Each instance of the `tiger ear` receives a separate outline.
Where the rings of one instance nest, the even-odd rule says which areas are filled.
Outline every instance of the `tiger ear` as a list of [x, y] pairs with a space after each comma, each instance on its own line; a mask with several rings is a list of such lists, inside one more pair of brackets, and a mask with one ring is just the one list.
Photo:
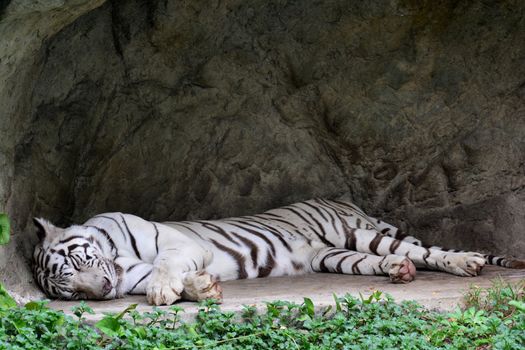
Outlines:
[[55, 226], [50, 222], [42, 218], [35, 218], [37, 217], [33, 218], [33, 222], [35, 225], [37, 229], [37, 235], [39, 240], [42, 241], [46, 239], [51, 239], [55, 237], [63, 230]]

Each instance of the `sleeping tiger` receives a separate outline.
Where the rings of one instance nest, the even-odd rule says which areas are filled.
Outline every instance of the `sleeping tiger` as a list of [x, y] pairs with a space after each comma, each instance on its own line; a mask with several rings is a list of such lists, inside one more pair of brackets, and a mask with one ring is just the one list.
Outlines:
[[112, 299], [128, 294], [146, 294], [148, 302], [156, 305], [171, 304], [180, 299], [196, 301], [211, 298], [222, 300], [222, 290], [218, 281], [273, 276], [294, 275], [315, 272], [330, 272], [346, 274], [387, 275], [393, 283], [407, 283], [415, 279], [416, 267], [443, 271], [461, 276], [477, 276], [485, 263], [514, 268], [525, 268], [525, 261], [461, 251], [449, 251], [436, 247], [423, 247], [421, 241], [380, 220], [368, 216], [354, 204], [336, 200], [314, 199], [267, 211], [258, 215], [229, 218], [220, 220], [169, 222], [159, 223], [145, 220], [131, 214], [109, 213], [97, 215], [81, 225], [62, 229], [43, 219], [35, 219], [40, 242], [35, 248], [33, 268], [36, 281], [49, 297], [64, 299]]

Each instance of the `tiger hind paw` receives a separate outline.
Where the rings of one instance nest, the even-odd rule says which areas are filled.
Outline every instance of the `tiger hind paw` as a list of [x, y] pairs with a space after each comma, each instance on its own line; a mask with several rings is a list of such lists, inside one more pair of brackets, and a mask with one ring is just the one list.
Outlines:
[[445, 271], [456, 275], [461, 276], [473, 277], [478, 275], [481, 271], [485, 264], [485, 260], [481, 254], [475, 253], [460, 253], [450, 254], [450, 253], [445, 255], [443, 262], [444, 268]]
[[192, 272], [189, 272], [185, 277], [183, 281], [184, 285], [183, 298], [187, 300], [195, 301], [199, 301], [207, 299], [214, 299], [221, 303], [222, 299], [222, 288], [219, 283], [219, 282], [215, 277], [204, 271], [196, 271]]
[[408, 258], [404, 258], [398, 262], [392, 263], [389, 272], [391, 282], [396, 283], [408, 283], [414, 280], [416, 275], [416, 268], [412, 261]]

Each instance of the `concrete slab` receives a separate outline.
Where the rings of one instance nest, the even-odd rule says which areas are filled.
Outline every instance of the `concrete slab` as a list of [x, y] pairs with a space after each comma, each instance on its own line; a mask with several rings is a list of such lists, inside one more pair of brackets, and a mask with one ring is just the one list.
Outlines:
[[[391, 294], [397, 301], [408, 300], [414, 300], [429, 308], [444, 310], [452, 310], [461, 300], [464, 292], [471, 285], [483, 287], [488, 287], [494, 279], [500, 277], [507, 281], [516, 282], [525, 279], [525, 270], [514, 270], [490, 266], [484, 268], [482, 275], [474, 278], [459, 277], [444, 273], [429, 271], [419, 271], [416, 280], [408, 284], [392, 284], [384, 276], [357, 276], [334, 274], [312, 274], [300, 276], [231, 281], [222, 283], [224, 300], [221, 309], [225, 311], [236, 311], [241, 310], [243, 305], [253, 305], [259, 308], [264, 308], [264, 301], [285, 300], [301, 303], [304, 296], [312, 299], [317, 307], [333, 305], [333, 293], [339, 296], [349, 293], [357, 297], [360, 293], [366, 296], [377, 290]], [[142, 312], [151, 310], [151, 306], [146, 303], [145, 296], [130, 296], [122, 299], [106, 301], [92, 301], [88, 303], [97, 313], [97, 315], [89, 315], [86, 320], [93, 322], [101, 318], [103, 312], [118, 312], [124, 310], [129, 304], [138, 303], [137, 310]], [[185, 309], [184, 319], [190, 319], [194, 317], [198, 309], [197, 303], [181, 302], [177, 304]], [[71, 308], [79, 302], [51, 301], [50, 307], [63, 310], [71, 315]]]

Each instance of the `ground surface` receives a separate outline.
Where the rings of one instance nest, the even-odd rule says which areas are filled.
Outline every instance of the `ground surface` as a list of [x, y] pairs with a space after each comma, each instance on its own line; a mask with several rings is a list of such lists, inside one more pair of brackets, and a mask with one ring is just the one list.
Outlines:
[[[294, 301], [299, 303], [303, 301], [303, 297], [311, 298], [316, 306], [333, 305], [333, 293], [341, 296], [347, 293], [357, 296], [361, 293], [368, 296], [373, 290], [380, 290], [391, 295], [398, 301], [410, 299], [415, 300], [426, 307], [447, 310], [453, 309], [461, 300], [463, 292], [471, 285], [486, 287], [490, 286], [492, 280], [500, 276], [506, 280], [514, 282], [525, 279], [525, 270], [504, 269], [490, 266], [484, 269], [481, 276], [474, 278], [462, 278], [439, 272], [419, 271], [415, 281], [408, 284], [391, 284], [386, 277], [378, 276], [353, 276], [333, 274], [312, 274], [303, 276], [256, 279], [223, 282], [224, 298], [221, 308], [228, 311], [234, 311], [242, 309], [242, 305], [256, 305], [263, 308], [265, 301], [282, 300]], [[145, 296], [130, 296], [122, 299], [107, 301], [89, 302], [90, 306], [96, 311], [97, 315], [87, 317], [90, 322], [101, 318], [103, 312], [117, 312], [121, 311], [130, 304], [137, 303], [139, 311], [147, 311], [152, 307], [146, 304]], [[49, 306], [58, 309], [62, 309], [69, 314], [71, 308], [79, 302], [52, 301]], [[185, 309], [185, 318], [191, 318], [196, 312], [198, 308], [196, 303], [182, 302], [178, 304]]]

